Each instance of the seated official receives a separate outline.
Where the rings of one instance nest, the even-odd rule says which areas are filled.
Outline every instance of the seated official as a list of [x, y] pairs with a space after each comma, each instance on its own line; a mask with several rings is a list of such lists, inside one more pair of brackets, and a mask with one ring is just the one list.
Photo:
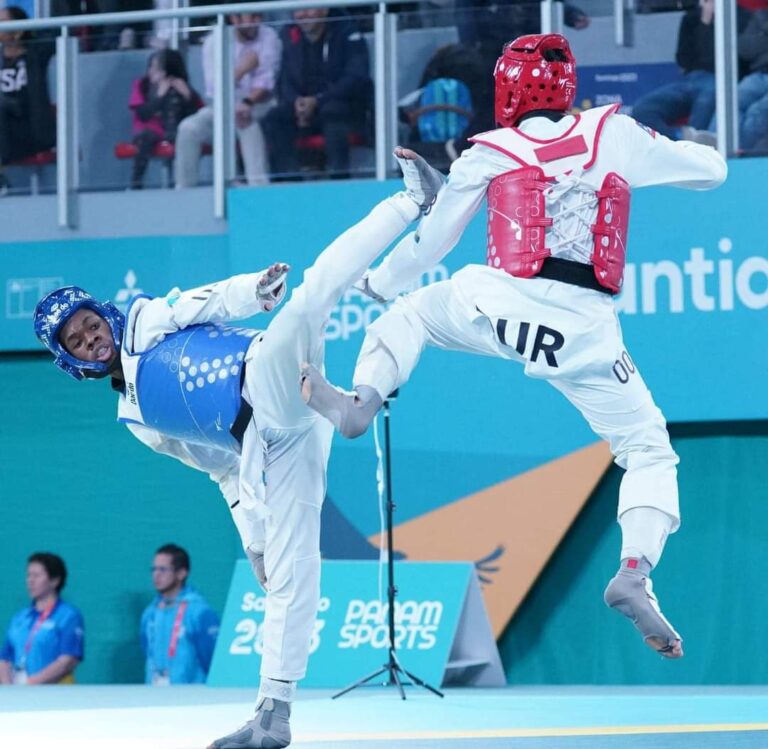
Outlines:
[[22, 609], [12, 618], [0, 653], [0, 684], [41, 684], [74, 683], [74, 670], [84, 658], [84, 628], [82, 616], [76, 608], [60, 598], [60, 594], [66, 582], [67, 574], [65, 563], [58, 555], [47, 552], [39, 552], [31, 555], [28, 560], [26, 581], [28, 593], [32, 599], [31, 605]]
[[211, 663], [219, 628], [219, 618], [202, 596], [187, 581], [190, 569], [189, 555], [184, 549], [174, 544], [166, 544], [156, 551], [151, 569], [153, 582], [157, 595], [143, 613], [141, 621], [141, 644], [146, 657], [146, 683], [161, 686], [177, 684], [204, 683]]

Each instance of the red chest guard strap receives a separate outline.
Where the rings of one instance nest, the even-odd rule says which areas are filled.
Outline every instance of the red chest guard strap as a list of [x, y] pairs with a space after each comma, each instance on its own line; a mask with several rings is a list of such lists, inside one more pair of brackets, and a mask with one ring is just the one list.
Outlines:
[[545, 192], [551, 184], [540, 166], [528, 166], [501, 175], [492, 180], [487, 193], [488, 207], [488, 238], [487, 265], [502, 269], [514, 276], [521, 277], [533, 277], [540, 271], [543, 260], [551, 254], [545, 246], [545, 228], [552, 225], [552, 219], [546, 216]]
[[598, 201], [598, 210], [596, 222], [591, 227], [594, 238], [592, 259], [595, 275], [600, 284], [615, 293], [621, 291], [626, 260], [626, 252], [631, 192], [628, 183], [616, 173], [609, 173], [605, 176], [602, 186], [597, 193]]

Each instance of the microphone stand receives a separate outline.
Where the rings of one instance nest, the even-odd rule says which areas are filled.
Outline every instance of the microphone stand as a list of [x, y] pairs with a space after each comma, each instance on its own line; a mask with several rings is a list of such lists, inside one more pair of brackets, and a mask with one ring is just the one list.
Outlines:
[[[354, 689], [365, 685], [370, 681], [383, 674], [388, 675], [382, 686], [397, 686], [402, 701], [406, 699], [403, 686], [415, 685], [420, 686], [442, 698], [444, 694], [402, 667], [399, 662], [396, 651], [395, 624], [395, 601], [397, 590], [394, 579], [393, 534], [393, 514], [395, 507], [392, 497], [391, 478], [390, 401], [397, 397], [397, 389], [383, 403], [385, 446], [386, 519], [388, 584], [387, 592], [389, 637], [388, 660], [381, 668], [346, 687], [341, 691], [333, 695], [332, 699], [336, 699]], [[405, 682], [402, 676], [407, 676], [410, 682]]]

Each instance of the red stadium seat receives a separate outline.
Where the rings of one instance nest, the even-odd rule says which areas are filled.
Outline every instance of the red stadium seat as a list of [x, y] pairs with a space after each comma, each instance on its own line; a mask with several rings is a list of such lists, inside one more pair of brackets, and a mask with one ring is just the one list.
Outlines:
[[[314, 178], [322, 176], [325, 172], [326, 167], [325, 150], [325, 137], [320, 133], [298, 137], [294, 143], [298, 155], [301, 171], [306, 178]], [[348, 136], [348, 143], [350, 147], [366, 146], [365, 136], [358, 132], [351, 132]]]
[[[171, 165], [175, 155], [175, 148], [174, 143], [164, 140], [157, 143], [153, 150], [152, 156], [163, 161], [163, 186], [166, 187], [171, 184], [171, 175], [170, 173]], [[115, 157], [121, 160], [131, 159], [135, 157], [138, 151], [137, 146], [132, 142], [120, 142], [114, 145], [114, 153]], [[211, 155], [213, 151], [211, 144], [204, 144], [201, 151], [202, 155]]]
[[30, 190], [33, 195], [39, 194], [40, 188], [40, 179], [43, 167], [56, 163], [57, 159], [56, 148], [48, 149], [31, 155], [24, 158], [8, 162], [5, 166], [14, 167], [26, 167], [31, 169], [32, 173], [30, 179]]
[[[315, 134], [311, 135], [298, 137], [295, 143], [295, 147], [300, 150], [323, 150], [325, 147], [325, 140], [323, 134]], [[362, 134], [355, 132], [351, 132], [348, 137], [348, 144], [352, 147], [365, 145], [365, 140]]]

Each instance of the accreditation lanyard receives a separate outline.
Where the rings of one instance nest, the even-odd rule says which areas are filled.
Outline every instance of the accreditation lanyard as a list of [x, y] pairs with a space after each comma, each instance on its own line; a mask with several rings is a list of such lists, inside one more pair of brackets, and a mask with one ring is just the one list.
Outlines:
[[58, 601], [54, 601], [46, 607], [46, 608], [38, 617], [28, 635], [24, 648], [25, 655], [23, 660], [26, 662], [26, 657], [30, 652], [35, 638], [38, 632], [44, 623], [50, 616]]
[[168, 649], [168, 658], [171, 659], [175, 656], [183, 618], [189, 602], [184, 601], [179, 604], [177, 613], [174, 622], [170, 641]]

